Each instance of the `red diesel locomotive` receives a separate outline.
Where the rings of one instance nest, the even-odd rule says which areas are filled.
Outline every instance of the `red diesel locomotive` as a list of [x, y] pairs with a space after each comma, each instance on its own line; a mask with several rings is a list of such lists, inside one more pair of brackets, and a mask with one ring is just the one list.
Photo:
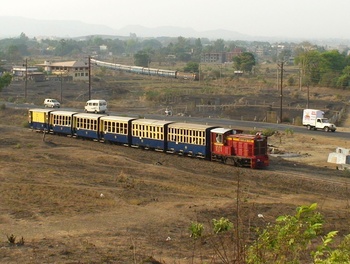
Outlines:
[[268, 150], [267, 142], [267, 138], [259, 133], [255, 135], [243, 134], [242, 133], [232, 134], [230, 129], [220, 128], [216, 128], [211, 130], [211, 160], [215, 161], [221, 161], [226, 164], [231, 164], [237, 166], [255, 168], [263, 168], [269, 166], [269, 159], [267, 154]]

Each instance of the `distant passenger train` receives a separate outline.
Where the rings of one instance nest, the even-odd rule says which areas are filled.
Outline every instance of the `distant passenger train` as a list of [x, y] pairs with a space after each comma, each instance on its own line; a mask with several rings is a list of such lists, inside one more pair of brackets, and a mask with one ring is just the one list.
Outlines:
[[197, 73], [193, 73], [181, 72], [174, 70], [167, 70], [163, 69], [151, 68], [136, 66], [125, 65], [107, 62], [102, 61], [94, 59], [90, 59], [91, 63], [98, 66], [103, 67], [107, 67], [105, 68], [116, 70], [133, 73], [146, 75], [163, 77], [180, 79], [195, 80], [199, 80], [198, 75]]
[[28, 120], [30, 127], [34, 130], [43, 132], [69, 136], [77, 138], [86, 138], [102, 142], [106, 142], [154, 150], [159, 150], [168, 153], [175, 153], [187, 156], [198, 157], [213, 161], [218, 161], [237, 166], [254, 168], [263, 168], [269, 165], [267, 141], [267, 137], [260, 134], [253, 135], [247, 134], [242, 134], [243, 130], [238, 130], [216, 126], [151, 119], [140, 119], [122, 116], [114, 116], [47, 109], [30, 109], [28, 113]]

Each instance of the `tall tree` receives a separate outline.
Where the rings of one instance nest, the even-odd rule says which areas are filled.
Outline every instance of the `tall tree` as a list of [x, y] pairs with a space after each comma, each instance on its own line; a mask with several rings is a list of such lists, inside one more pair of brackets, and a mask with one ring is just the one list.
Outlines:
[[0, 77], [0, 92], [1, 92], [3, 88], [9, 86], [12, 80], [12, 75], [9, 73], [7, 72], [3, 74]]
[[225, 41], [222, 39], [217, 39], [213, 44], [213, 50], [216, 52], [224, 52], [225, 50]]
[[145, 51], [138, 51], [134, 56], [134, 63], [136, 66], [147, 67], [148, 67], [150, 62], [151, 62], [150, 55]]
[[248, 52], [243, 52], [243, 53], [237, 56], [233, 57], [234, 66], [237, 70], [241, 70], [247, 72], [251, 72], [253, 67], [254, 66], [256, 65], [256, 61], [254, 56], [252, 53]]

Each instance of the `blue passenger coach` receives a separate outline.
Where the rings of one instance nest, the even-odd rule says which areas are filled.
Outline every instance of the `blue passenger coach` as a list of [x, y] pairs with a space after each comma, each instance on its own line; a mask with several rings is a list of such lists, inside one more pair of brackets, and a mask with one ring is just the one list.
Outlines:
[[112, 142], [120, 144], [130, 145], [131, 139], [131, 121], [135, 119], [135, 118], [128, 117], [112, 116], [104, 116], [100, 118], [100, 137], [102, 138], [107, 142]]
[[132, 121], [132, 130], [131, 145], [145, 148], [156, 149], [165, 151], [167, 147], [166, 143], [167, 126], [173, 122], [169, 121], [158, 120], [148, 119], [136, 119]]
[[68, 135], [73, 135], [73, 131], [72, 127], [73, 123], [73, 115], [78, 114], [78, 112], [64, 111], [53, 111], [55, 112], [51, 112], [50, 125], [50, 127], [53, 133]]
[[72, 126], [74, 136], [87, 138], [99, 140], [100, 139], [99, 126], [99, 119], [105, 115], [94, 114], [84, 113], [81, 113], [73, 115], [73, 128]]
[[180, 123], [173, 123], [168, 126], [167, 141], [168, 147], [167, 151], [170, 152], [179, 153], [187, 155], [206, 158], [210, 158], [210, 130], [217, 127], [215, 126], [211, 126], [198, 124]]

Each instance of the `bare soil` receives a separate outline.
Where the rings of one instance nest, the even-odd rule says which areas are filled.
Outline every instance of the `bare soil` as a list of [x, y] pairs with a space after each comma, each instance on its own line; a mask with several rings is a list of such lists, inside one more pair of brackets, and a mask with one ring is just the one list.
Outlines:
[[[270, 143], [278, 153], [288, 152], [301, 155], [292, 158], [272, 157], [270, 168], [263, 170], [243, 169], [202, 160], [54, 135], [37, 133], [23, 126], [27, 119], [27, 110], [6, 109], [0, 111], [0, 259], [0, 263], [142, 263], [148, 260], [156, 260], [162, 263], [220, 263], [210, 239], [211, 220], [225, 217], [240, 225], [247, 243], [254, 237], [253, 229], [273, 222], [279, 215], [294, 214], [296, 206], [318, 203], [319, 209], [326, 219], [325, 231], [339, 230], [339, 237], [349, 233], [349, 198], [350, 176], [347, 172], [336, 170], [336, 166], [327, 162], [328, 154], [338, 146], [349, 147], [348, 139], [329, 139], [324, 131], [311, 138], [307, 133], [270, 137]], [[188, 230], [191, 223], [197, 221], [204, 224], [206, 237], [193, 249], [193, 241]], [[16, 237], [15, 244], [8, 242], [11, 235]], [[257, 214], [262, 214], [265, 218], [259, 218]], [[23, 237], [24, 245], [20, 243]]]
[[[337, 170], [335, 164], [327, 163], [328, 154], [338, 147], [349, 148], [349, 139], [330, 139], [324, 131], [312, 136], [305, 129], [305, 133], [283, 134], [269, 138], [271, 149], [277, 154], [290, 153], [299, 155], [289, 156], [270, 155], [270, 168], [263, 170], [243, 169], [202, 160], [90, 141], [34, 132], [24, 126], [27, 121], [27, 109], [0, 109], [0, 263], [142, 263], [152, 259], [164, 263], [221, 263], [216, 253], [211, 234], [211, 220], [226, 217], [242, 230], [241, 238], [246, 244], [254, 238], [254, 227], [263, 227], [281, 215], [294, 213], [297, 206], [318, 203], [319, 209], [326, 219], [324, 231], [339, 230], [339, 237], [349, 233], [349, 199], [350, 173]], [[190, 115], [237, 118], [247, 120], [262, 119], [266, 110], [276, 110], [280, 99], [278, 91], [272, 88], [248, 89], [249, 84], [234, 82], [218, 82], [215, 93], [203, 83], [176, 83], [170, 80], [130, 78], [119, 74], [113, 84], [102, 81], [93, 83], [93, 98], [103, 98], [108, 100], [111, 111], [129, 111], [136, 114], [149, 113], [162, 113], [167, 106], [171, 107], [175, 114], [186, 112]], [[87, 97], [87, 85], [76, 83], [38, 83], [28, 83], [28, 103], [40, 106], [46, 97], [60, 99], [60, 92], [63, 87], [63, 107], [82, 109]], [[309, 93], [312, 107], [337, 111], [346, 104], [350, 96], [348, 91], [337, 91], [318, 88]], [[291, 119], [299, 115], [305, 105], [304, 91], [290, 88], [285, 90], [285, 117]], [[15, 82], [1, 92], [2, 100], [19, 102], [23, 101], [23, 82]], [[194, 244], [189, 231], [190, 223], [199, 221], [205, 225], [204, 238]], [[172, 92], [164, 96], [164, 102], [146, 100], [145, 91], [163, 93], [164, 87]], [[209, 107], [202, 111], [198, 111], [197, 104], [234, 104], [227, 109]], [[337, 130], [347, 132], [350, 124], [344, 122]], [[15, 243], [8, 243], [11, 235], [15, 236]]]

